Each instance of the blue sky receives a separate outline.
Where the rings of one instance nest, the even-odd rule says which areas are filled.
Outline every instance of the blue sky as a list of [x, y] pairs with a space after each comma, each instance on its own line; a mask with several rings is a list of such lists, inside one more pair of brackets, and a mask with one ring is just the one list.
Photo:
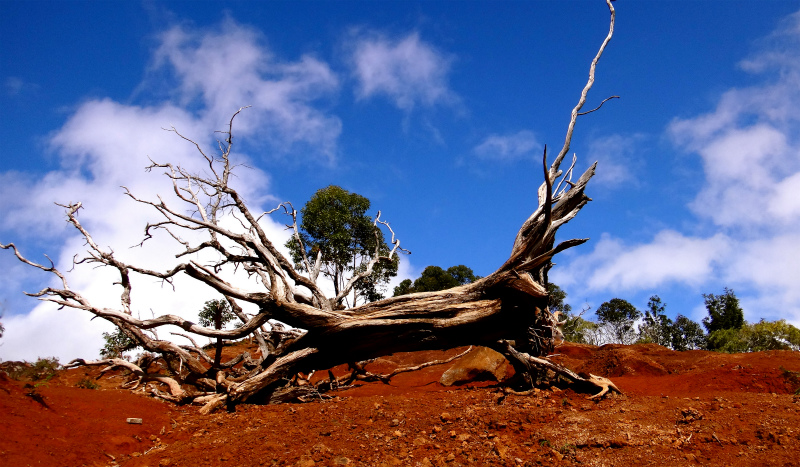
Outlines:
[[[40, 260], [45, 252], [65, 271], [74, 255], [85, 250], [53, 202], [83, 201], [81, 219], [100, 242], [131, 259], [166, 268], [169, 256], [164, 249], [133, 250], [151, 213], [131, 204], [119, 187], [122, 183], [146, 197], [170, 191], [163, 176], [143, 171], [148, 158], [197, 164], [190, 147], [160, 128], [173, 126], [208, 147], [237, 107], [253, 105], [236, 120], [237, 156], [253, 168], [240, 172], [239, 185], [254, 205], [267, 210], [283, 200], [300, 206], [318, 189], [333, 183], [368, 197], [413, 254], [404, 258], [400, 278], [417, 276], [426, 265], [466, 265], [487, 276], [506, 259], [519, 226], [535, 208], [535, 192], [541, 182], [541, 147], [559, 148], [592, 59], [608, 28], [608, 9], [600, 0], [559, 2], [522, 1], [354, 2], [0, 2], [0, 136], [6, 145], [0, 160], [0, 242], [15, 242], [29, 258]], [[784, 318], [800, 325], [800, 31], [800, 15], [796, 1], [716, 1], [621, 1], [613, 3], [618, 11], [615, 37], [601, 60], [587, 109], [613, 94], [622, 96], [578, 121], [572, 147], [581, 169], [597, 159], [598, 173], [586, 192], [594, 199], [561, 233], [560, 237], [590, 237], [590, 242], [558, 256], [550, 278], [562, 286], [575, 309], [620, 297], [643, 309], [650, 295], [660, 294], [671, 316], [681, 313], [699, 321], [705, 314], [702, 293], [721, 293], [726, 286], [737, 291], [749, 320]], [[46, 274], [19, 265], [9, 252], [2, 252], [0, 291], [7, 330], [0, 349], [4, 361], [56, 354], [63, 359], [95, 355], [106, 326], [77, 311], [59, 310], [21, 295], [51, 283]], [[133, 292], [141, 316], [170, 312], [190, 316], [200, 308], [210, 292], [180, 283], [177, 295], [145, 280]], [[101, 272], [79, 267], [69, 275], [70, 285], [111, 307], [120, 297]], [[277, 217], [271, 229], [276, 237], [284, 235]]]

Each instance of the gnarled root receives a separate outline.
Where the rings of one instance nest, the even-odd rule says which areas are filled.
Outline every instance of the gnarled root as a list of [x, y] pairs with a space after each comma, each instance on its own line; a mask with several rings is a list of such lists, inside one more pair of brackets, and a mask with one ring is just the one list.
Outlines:
[[169, 388], [169, 396], [162, 393], [160, 395], [157, 390], [153, 395], [175, 402], [181, 402], [196, 395], [186, 391], [181, 387], [180, 383], [171, 377], [151, 374], [146, 372], [136, 364], [119, 358], [111, 358], [93, 361], [91, 360], [77, 359], [73, 360], [63, 368], [74, 368], [80, 366], [93, 366], [108, 365], [100, 371], [104, 373], [114, 368], [121, 367], [131, 371], [134, 375], [138, 377], [137, 386], [142, 382], [153, 381], [164, 384]]
[[618, 393], [623, 394], [611, 380], [607, 378], [589, 374], [587, 378], [582, 378], [582, 381], [592, 384], [601, 388], [600, 392], [592, 396], [588, 397], [588, 399], [597, 399], [602, 397], [610, 391]]
[[573, 383], [591, 385], [601, 389], [598, 393], [586, 398], [589, 399], [597, 399], [602, 397], [611, 392], [623, 394], [621, 390], [610, 380], [606, 378], [590, 374], [586, 377], [581, 376], [565, 367], [544, 358], [534, 357], [526, 353], [520, 352], [513, 348], [511, 344], [507, 341], [503, 340], [498, 342], [502, 347], [502, 353], [508, 358], [516, 361], [520, 363], [531, 371], [538, 369], [549, 370], [573, 382]]

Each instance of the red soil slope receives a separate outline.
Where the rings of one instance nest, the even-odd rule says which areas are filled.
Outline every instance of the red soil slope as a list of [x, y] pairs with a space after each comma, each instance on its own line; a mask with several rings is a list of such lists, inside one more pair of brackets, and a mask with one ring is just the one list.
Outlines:
[[[800, 382], [785, 371], [800, 372], [800, 353], [783, 351], [730, 355], [701, 351], [675, 352], [653, 345], [595, 347], [569, 344], [559, 348], [559, 360], [576, 370], [611, 377], [626, 394], [594, 402], [568, 389], [550, 388], [528, 396], [508, 395], [484, 383], [458, 388], [444, 388], [436, 382], [447, 365], [397, 375], [390, 385], [371, 383], [333, 393], [334, 398], [310, 403], [269, 406], [242, 405], [236, 412], [199, 415], [196, 407], [179, 407], [116, 388], [123, 381], [120, 376], [96, 380], [103, 388], [92, 390], [74, 387], [80, 379], [97, 376], [96, 368], [65, 371], [35, 389], [0, 375], [0, 466], [224, 466], [275, 465], [320, 466], [595, 465], [713, 465], [736, 466], [769, 465], [800, 466], [800, 397], [793, 394]], [[372, 371], [385, 371], [457, 354], [457, 350], [393, 355], [374, 363]], [[125, 423], [129, 416], [143, 419], [141, 426]]]

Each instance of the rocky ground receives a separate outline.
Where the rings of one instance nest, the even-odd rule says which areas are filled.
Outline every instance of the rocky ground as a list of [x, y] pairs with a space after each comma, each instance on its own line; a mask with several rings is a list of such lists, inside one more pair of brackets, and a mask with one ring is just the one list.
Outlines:
[[[202, 417], [196, 407], [180, 407], [117, 388], [125, 379], [120, 375], [97, 378], [97, 368], [62, 371], [45, 383], [12, 380], [0, 372], [0, 465], [19, 466], [275, 466], [410, 466], [657, 465], [792, 466], [800, 464], [800, 396], [792, 394], [800, 387], [800, 353], [784, 351], [729, 355], [701, 351], [675, 352], [653, 345], [595, 347], [567, 344], [559, 348], [561, 361], [572, 369], [611, 377], [624, 393], [594, 402], [568, 388], [550, 387], [526, 396], [507, 394], [488, 381], [447, 388], [437, 382], [449, 364], [397, 375], [390, 384], [370, 383], [332, 393], [333, 398], [306, 403], [271, 406], [241, 405], [235, 413], [222, 412]], [[374, 363], [373, 370], [382, 371], [455, 355], [463, 349], [395, 355]], [[100, 389], [84, 389], [88, 381], [100, 385]], [[142, 418], [142, 424], [128, 424], [127, 418]]]

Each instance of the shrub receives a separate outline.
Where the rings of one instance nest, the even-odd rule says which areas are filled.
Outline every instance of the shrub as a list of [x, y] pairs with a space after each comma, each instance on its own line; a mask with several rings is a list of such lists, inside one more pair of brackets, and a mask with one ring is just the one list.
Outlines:
[[55, 357], [39, 358], [35, 363], [23, 362], [17, 362], [6, 366], [8, 375], [11, 379], [18, 380], [41, 381], [46, 382], [53, 378], [60, 367], [59, 360]]
[[119, 328], [118, 327], [114, 333], [103, 333], [102, 336], [106, 343], [100, 351], [100, 355], [104, 358], [122, 358], [124, 353], [135, 349], [140, 346]]
[[87, 377], [85, 377], [76, 383], [75, 386], [79, 388], [95, 390], [100, 388], [100, 386], [91, 379]]

